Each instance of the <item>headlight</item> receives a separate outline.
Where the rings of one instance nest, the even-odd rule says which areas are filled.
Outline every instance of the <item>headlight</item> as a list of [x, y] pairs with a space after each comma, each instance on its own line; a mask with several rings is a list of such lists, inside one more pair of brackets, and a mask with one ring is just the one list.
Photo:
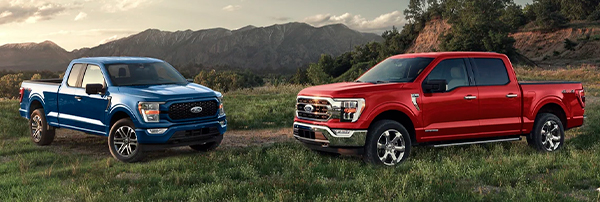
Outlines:
[[139, 102], [138, 105], [138, 109], [143, 118], [145, 122], [159, 122], [159, 116], [160, 112], [159, 109], [159, 105], [163, 103], [155, 102]]
[[365, 100], [363, 99], [335, 99], [335, 101], [340, 102], [341, 102], [340, 111], [341, 112], [340, 119], [341, 122], [356, 122], [359, 118], [365, 106]]
[[219, 116], [224, 116], [225, 114], [224, 108], [223, 105], [223, 97], [222, 95], [218, 97], [216, 98], [218, 98], [219, 106]]

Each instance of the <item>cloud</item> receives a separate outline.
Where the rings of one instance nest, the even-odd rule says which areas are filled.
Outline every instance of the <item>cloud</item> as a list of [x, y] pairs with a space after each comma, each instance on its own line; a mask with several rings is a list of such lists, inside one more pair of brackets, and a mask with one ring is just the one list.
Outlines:
[[308, 17], [304, 19], [304, 22], [308, 23], [314, 26], [321, 26], [331, 24], [341, 23], [353, 29], [361, 31], [373, 32], [377, 32], [389, 29], [393, 26], [400, 26], [406, 23], [404, 16], [401, 11], [394, 11], [389, 13], [383, 14], [371, 20], [366, 19], [360, 15], [354, 15], [349, 13], [345, 13], [338, 16], [330, 14], [320, 14]]
[[63, 4], [55, 3], [39, 0], [9, 0], [7, 1], [0, 1], [0, 24], [17, 23], [23, 22], [30, 23], [34, 23], [40, 21], [53, 19], [57, 15], [67, 10], [75, 7], [75, 4]]
[[234, 11], [241, 9], [241, 5], [229, 5], [224, 7], [223, 6], [222, 10], [231, 12]]
[[102, 6], [102, 10], [112, 13], [119, 11], [125, 11], [133, 9], [142, 6], [142, 5], [151, 3], [154, 1], [148, 0], [103, 0], [104, 5]]
[[114, 41], [118, 39], [119, 39], [118, 35], [114, 35], [110, 37], [102, 40], [97, 44], [99, 45], [104, 44], [109, 42]]
[[276, 16], [274, 17], [270, 17], [270, 19], [277, 21], [281, 21], [283, 22], [291, 20], [291, 19], [290, 17]]
[[83, 12], [80, 12], [74, 19], [74, 21], [77, 21], [82, 20], [87, 17], [87, 13]]

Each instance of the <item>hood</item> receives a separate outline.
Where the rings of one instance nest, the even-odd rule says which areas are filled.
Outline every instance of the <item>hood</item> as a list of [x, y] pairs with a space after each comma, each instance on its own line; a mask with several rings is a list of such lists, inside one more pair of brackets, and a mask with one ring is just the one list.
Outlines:
[[168, 85], [134, 86], [123, 86], [119, 87], [119, 92], [126, 94], [129, 96], [135, 96], [146, 99], [151, 100], [164, 101], [168, 101], [186, 99], [191, 99], [211, 97], [215, 97], [221, 94], [201, 85], [193, 83], [189, 83], [185, 85], [170, 84]]
[[365, 94], [374, 93], [391, 89], [396, 89], [400, 88], [405, 84], [401, 83], [384, 83], [378, 84], [359, 82], [346, 82], [342, 83], [338, 83], [322, 85], [310, 87], [304, 89], [300, 91], [298, 95], [310, 96], [323, 97], [359, 97]]

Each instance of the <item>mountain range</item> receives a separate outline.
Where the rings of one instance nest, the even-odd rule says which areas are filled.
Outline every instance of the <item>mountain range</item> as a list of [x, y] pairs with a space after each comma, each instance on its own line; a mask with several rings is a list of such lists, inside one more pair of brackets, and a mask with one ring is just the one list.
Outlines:
[[320, 27], [316, 27], [303, 23], [288, 23], [262, 27], [247, 26], [236, 30], [218, 28], [194, 31], [190, 30], [172, 32], [153, 29], [149, 29], [139, 33], [90, 48], [83, 48], [69, 52], [52, 42], [9, 44], [0, 46], [0, 69], [15, 70], [39, 70], [64, 71], [71, 59], [83, 57], [102, 56], [142, 56], [162, 59], [176, 66], [194, 65], [213, 66], [225, 66], [248, 69], [256, 71], [293, 71], [297, 68], [319, 60], [321, 54], [328, 54], [336, 56], [351, 50], [356, 46], [370, 42], [383, 40], [379, 35], [355, 31], [342, 24], [336, 24]]

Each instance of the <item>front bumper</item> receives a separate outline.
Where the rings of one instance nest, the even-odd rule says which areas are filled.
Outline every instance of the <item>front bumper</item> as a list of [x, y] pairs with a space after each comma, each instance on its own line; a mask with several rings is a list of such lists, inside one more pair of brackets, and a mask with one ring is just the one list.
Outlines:
[[[183, 146], [201, 144], [204, 142], [213, 142], [217, 140], [220, 135], [221, 139], [227, 128], [227, 121], [223, 119], [221, 120], [216, 120], [207, 122], [195, 123], [190, 123], [182, 125], [171, 126], [163, 134], [151, 134], [146, 131], [148, 130], [139, 128], [135, 130], [138, 137], [138, 142], [141, 144], [159, 144], [175, 146]], [[225, 125], [221, 125], [220, 121], [224, 121]]]
[[[305, 143], [312, 144], [319, 144], [323, 147], [363, 147], [365, 144], [367, 134], [367, 130], [356, 130], [336, 129], [332, 129], [326, 126], [317, 125], [298, 122], [294, 122], [293, 126], [294, 132], [294, 137], [300, 141]], [[336, 134], [333, 130], [344, 130], [345, 133]]]

